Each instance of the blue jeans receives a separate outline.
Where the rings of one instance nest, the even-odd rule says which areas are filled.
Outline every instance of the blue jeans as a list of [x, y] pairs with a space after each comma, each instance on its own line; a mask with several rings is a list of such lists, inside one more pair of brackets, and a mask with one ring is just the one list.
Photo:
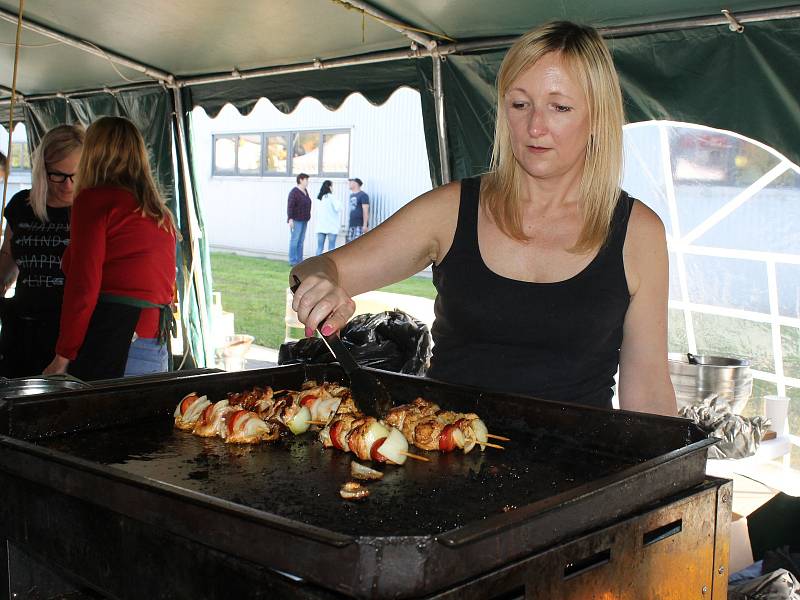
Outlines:
[[157, 339], [143, 338], [136, 338], [131, 344], [125, 369], [124, 377], [139, 375], [143, 375], [152, 373], [165, 372], [168, 370], [168, 354], [166, 344], [158, 344]]
[[323, 254], [326, 237], [328, 241], [328, 251], [334, 250], [336, 246], [337, 237], [337, 233], [317, 233], [317, 256]]
[[350, 242], [359, 237], [363, 234], [363, 226], [350, 226], [348, 230], [347, 237], [347, 242]]
[[307, 224], [307, 221], [294, 221], [294, 225], [290, 232], [289, 253], [289, 265], [294, 266], [303, 261], [303, 248]]

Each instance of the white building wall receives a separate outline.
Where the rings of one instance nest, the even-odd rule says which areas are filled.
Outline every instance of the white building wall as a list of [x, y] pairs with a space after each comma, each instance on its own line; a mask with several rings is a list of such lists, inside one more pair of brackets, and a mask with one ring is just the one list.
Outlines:
[[[260, 100], [249, 116], [242, 116], [233, 106], [226, 106], [215, 119], [210, 119], [202, 109], [195, 109], [192, 116], [194, 134], [195, 164], [207, 238], [212, 248], [227, 249], [285, 259], [288, 254], [287, 197], [295, 182], [294, 177], [236, 177], [212, 175], [212, 135], [224, 133], [270, 132], [329, 129], [350, 129], [350, 176], [362, 179], [371, 202], [371, 225], [380, 222], [416, 196], [429, 190], [431, 185], [425, 145], [419, 94], [415, 90], [400, 88], [381, 106], [372, 106], [362, 95], [352, 94], [336, 112], [330, 111], [315, 99], [305, 98], [291, 114], [283, 114], [265, 99]], [[311, 256], [316, 250], [315, 216], [312, 203], [312, 218], [307, 231], [304, 256]], [[332, 178], [336, 195], [345, 199], [350, 195], [346, 178]], [[314, 202], [324, 177], [311, 176], [309, 192]], [[340, 235], [339, 244], [345, 241]]]

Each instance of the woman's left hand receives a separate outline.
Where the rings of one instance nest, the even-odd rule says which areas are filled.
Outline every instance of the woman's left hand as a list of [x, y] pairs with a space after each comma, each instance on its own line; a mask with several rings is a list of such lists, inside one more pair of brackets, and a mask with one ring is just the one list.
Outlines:
[[55, 355], [53, 361], [43, 370], [43, 375], [48, 375], [61, 374], [66, 373], [67, 368], [70, 362], [69, 359], [59, 355]]

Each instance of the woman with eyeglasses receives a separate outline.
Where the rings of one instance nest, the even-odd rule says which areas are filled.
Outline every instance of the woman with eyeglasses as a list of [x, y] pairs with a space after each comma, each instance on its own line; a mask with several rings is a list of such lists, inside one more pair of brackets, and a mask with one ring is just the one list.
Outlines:
[[[78, 165], [84, 140], [84, 131], [80, 126], [63, 125], [47, 132], [33, 154], [32, 189], [21, 191], [12, 197], [5, 210], [6, 226], [0, 253], [0, 318], [2, 325], [0, 332], [0, 375], [7, 377], [22, 377], [40, 374], [52, 358], [58, 333], [64, 286], [64, 276], [61, 270], [61, 258], [69, 243], [71, 208], [73, 201], [73, 178]], [[9, 289], [16, 284], [13, 298], [4, 298]]]
[[169, 358], [166, 342], [174, 326], [172, 307], [175, 286], [177, 233], [172, 215], [166, 206], [152, 175], [147, 150], [141, 134], [131, 121], [118, 117], [102, 117], [91, 124], [87, 131], [84, 149], [77, 171], [76, 196], [72, 217], [71, 242], [62, 262], [66, 281], [60, 331], [53, 359], [43, 373], [50, 374], [67, 372], [83, 380], [95, 380], [166, 371]]

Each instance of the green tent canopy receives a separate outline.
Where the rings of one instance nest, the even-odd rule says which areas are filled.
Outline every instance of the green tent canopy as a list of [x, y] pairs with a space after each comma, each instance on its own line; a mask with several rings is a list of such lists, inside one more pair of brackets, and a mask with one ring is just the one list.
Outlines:
[[[308, 95], [334, 110], [352, 93], [362, 93], [371, 103], [382, 103], [401, 85], [420, 91], [428, 152], [434, 184], [449, 178], [442, 170], [441, 156], [452, 180], [486, 170], [494, 127], [494, 79], [506, 49], [515, 37], [539, 23], [564, 18], [596, 26], [607, 38], [622, 81], [628, 121], [664, 119], [697, 123], [737, 132], [773, 147], [797, 164], [800, 157], [800, 6], [783, 1], [735, 0], [722, 5], [704, 0], [571, 0], [554, 4], [519, 0], [296, 0], [291, 2], [186, 0], [108, 0], [26, 0], [17, 81], [18, 100], [15, 118], [25, 120], [34, 145], [46, 129], [64, 121], [86, 123], [103, 114], [127, 115], [140, 127], [152, 152], [156, 174], [178, 218], [183, 237], [179, 250], [179, 281], [187, 337], [197, 365], [208, 364], [212, 350], [208, 333], [210, 281], [202, 219], [195, 191], [189, 142], [190, 110], [199, 105], [213, 116], [228, 102], [247, 114], [262, 96], [287, 113]], [[18, 0], [0, 0], [0, 119], [8, 124], [13, 71]]]

